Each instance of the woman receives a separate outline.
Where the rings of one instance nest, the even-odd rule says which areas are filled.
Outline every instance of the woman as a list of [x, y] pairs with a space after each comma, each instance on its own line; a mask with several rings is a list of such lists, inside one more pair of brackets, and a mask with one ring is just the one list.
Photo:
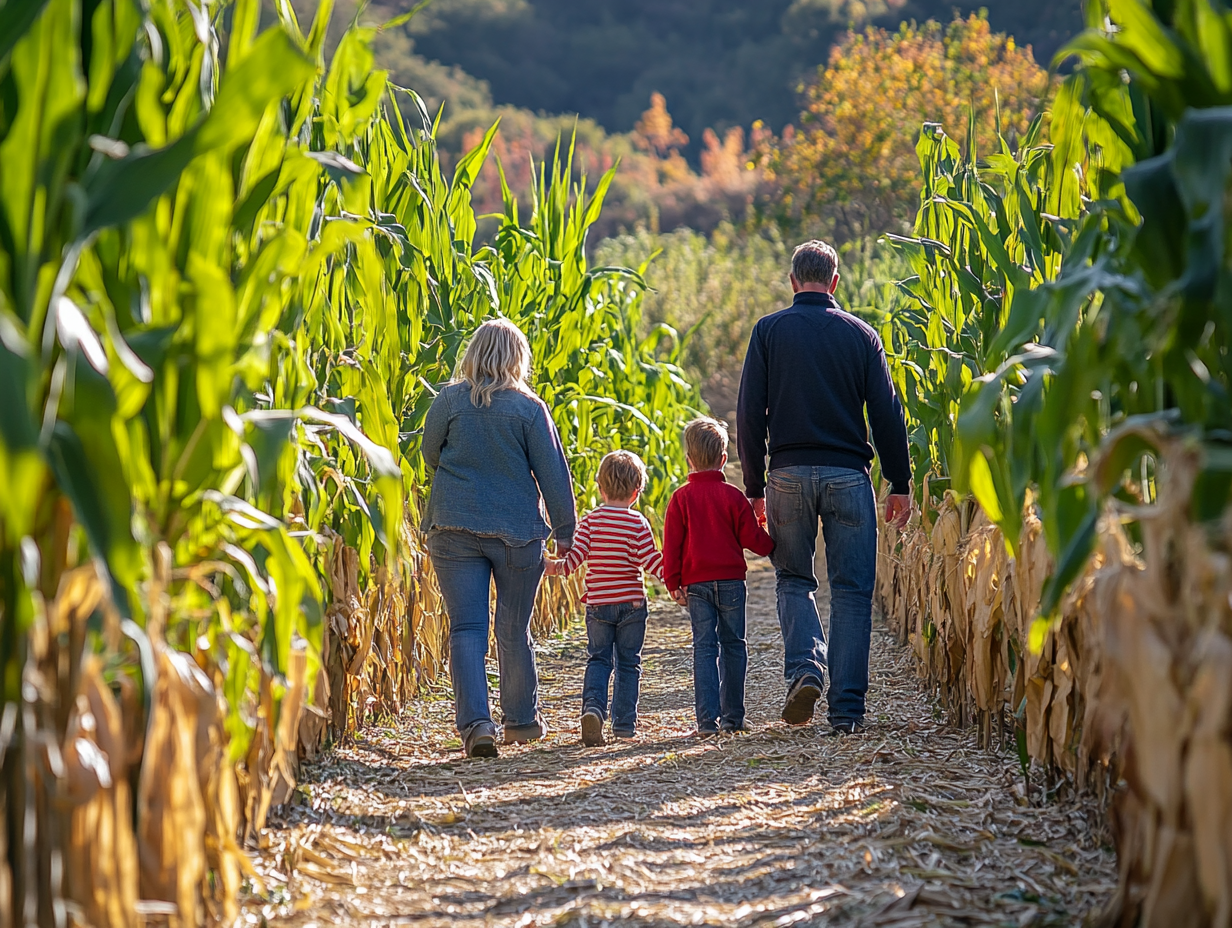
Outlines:
[[425, 420], [423, 457], [436, 472], [422, 525], [450, 619], [451, 667], [458, 729], [468, 757], [496, 757], [496, 731], [489, 709], [485, 659], [489, 638], [489, 589], [494, 579], [496, 588], [495, 623], [505, 744], [520, 743], [544, 737], [547, 728], [539, 712], [536, 669], [530, 632], [531, 613], [545, 565], [545, 540], [553, 536], [559, 551], [571, 548], [576, 522], [572, 480], [557, 430], [545, 404], [528, 386], [531, 355], [526, 337], [512, 322], [500, 319], [481, 324], [466, 350], [458, 377], [437, 394]]

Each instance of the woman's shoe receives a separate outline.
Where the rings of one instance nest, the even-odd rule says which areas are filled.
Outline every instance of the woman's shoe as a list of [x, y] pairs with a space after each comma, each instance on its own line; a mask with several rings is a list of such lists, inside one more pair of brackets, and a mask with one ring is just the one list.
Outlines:
[[498, 750], [496, 744], [496, 728], [491, 722], [478, 722], [471, 726], [465, 734], [463, 739], [466, 756], [473, 757], [494, 758], [498, 756]]
[[504, 727], [504, 744], [508, 745], [524, 743], [541, 739], [548, 733], [548, 726], [541, 715], [537, 715], [535, 721], [528, 725]]

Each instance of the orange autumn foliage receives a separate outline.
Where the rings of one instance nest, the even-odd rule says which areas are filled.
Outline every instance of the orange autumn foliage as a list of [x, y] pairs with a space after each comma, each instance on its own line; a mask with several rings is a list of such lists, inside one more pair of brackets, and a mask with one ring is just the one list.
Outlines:
[[828, 66], [819, 70], [818, 80], [803, 89], [805, 104], [800, 129], [764, 141], [759, 151], [760, 161], [779, 186], [768, 210], [780, 223], [824, 231], [844, 239], [906, 227], [918, 207], [920, 173], [915, 148], [923, 122], [940, 122], [952, 137], [966, 140], [969, 114], [974, 111], [978, 151], [991, 152], [996, 141], [998, 113], [1002, 132], [1011, 143], [1026, 130], [1047, 95], [1048, 75], [1034, 60], [1030, 47], [1017, 47], [1012, 37], [992, 32], [984, 16], [973, 15], [944, 27], [936, 22], [906, 25], [894, 33], [875, 28], [850, 35], [833, 50]]
[[492, 148], [493, 156], [483, 167], [471, 193], [479, 214], [502, 211], [501, 168], [511, 189], [522, 198], [530, 192], [533, 166], [551, 155], [559, 139], [567, 147], [572, 137], [575, 147], [574, 174], [588, 173], [592, 179], [616, 164], [620, 165], [594, 232], [597, 240], [641, 225], [656, 231], [687, 227], [708, 233], [724, 221], [741, 220], [758, 195], [765, 195], [763, 175], [755, 162], [755, 152], [767, 133], [747, 135], [741, 127], [729, 127], [721, 136], [710, 128], [703, 131], [699, 173], [680, 152], [690, 139], [675, 123], [663, 95], [656, 92], [631, 133], [609, 135], [590, 120], [536, 116], [509, 107], [483, 114], [460, 134], [457, 148], [467, 152], [481, 141], [491, 118], [502, 117]]

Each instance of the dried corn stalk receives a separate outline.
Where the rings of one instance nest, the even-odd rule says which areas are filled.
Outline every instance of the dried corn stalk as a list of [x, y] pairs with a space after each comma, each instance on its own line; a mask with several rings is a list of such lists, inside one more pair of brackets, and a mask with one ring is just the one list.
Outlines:
[[1112, 824], [1121, 867], [1121, 887], [1106, 916], [1109, 924], [1232, 926], [1232, 557], [1232, 513], [1218, 538], [1188, 521], [1188, 502], [1197, 468], [1196, 453], [1179, 446], [1170, 447], [1158, 504], [1135, 513], [1143, 528], [1143, 550], [1136, 556], [1115, 517], [1101, 523], [1099, 551], [1062, 603], [1060, 615], [1037, 648], [1029, 647], [1049, 563], [1038, 519], [1028, 504], [1017, 559], [1010, 559], [1000, 533], [966, 502], [947, 495], [932, 515], [931, 532], [917, 522], [898, 538], [883, 534], [877, 595], [889, 626], [916, 654], [921, 678], [940, 695], [955, 725], [978, 724], [985, 744], [999, 743], [1012, 721], [1022, 731], [1029, 760], [1049, 779], [1061, 778], [1111, 801]]

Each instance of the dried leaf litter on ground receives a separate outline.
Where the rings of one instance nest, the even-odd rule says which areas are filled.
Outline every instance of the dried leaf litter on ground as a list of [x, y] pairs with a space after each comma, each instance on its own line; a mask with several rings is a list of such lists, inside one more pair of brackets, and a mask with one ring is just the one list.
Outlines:
[[971, 733], [945, 727], [917, 681], [908, 652], [874, 630], [868, 731], [856, 737], [825, 737], [821, 724], [789, 729], [777, 720], [784, 691], [772, 574], [763, 560], [750, 572], [748, 707], [752, 733], [709, 740], [692, 739], [691, 639], [687, 615], [669, 602], [652, 603], [637, 740], [584, 749], [579, 742], [580, 689], [586, 654], [583, 630], [540, 643], [541, 698], [552, 732], [545, 742], [503, 749], [495, 762], [462, 758], [447, 695], [415, 701], [395, 724], [370, 728], [356, 744], [324, 756], [304, 770], [298, 803], [274, 819], [256, 866], [261, 884], [245, 902], [246, 919], [281, 925], [592, 925], [625, 920], [651, 925], [1079, 925], [1115, 889], [1115, 858], [1101, 843], [1097, 813], [1080, 800], [1025, 806], [1015, 757], [978, 750]]

